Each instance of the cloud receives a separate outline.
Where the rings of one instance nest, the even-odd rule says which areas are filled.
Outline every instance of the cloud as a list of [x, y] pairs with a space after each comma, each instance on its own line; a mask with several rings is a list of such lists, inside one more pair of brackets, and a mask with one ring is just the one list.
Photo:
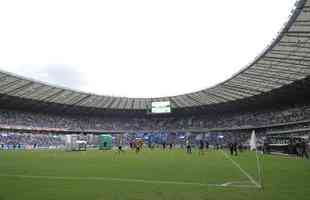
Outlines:
[[176, 95], [195, 91], [209, 87], [225, 80], [245, 66], [267, 46], [286, 20], [296, 0], [211, 1], [163, 0], [154, 1], [136, 0], [132, 1], [124, 0], [112, 1], [84, 0], [57, 0], [51, 1], [29, 0], [11, 0], [9, 1], [0, 1], [0, 68], [39, 80], [71, 88], [93, 93], [135, 97], [152, 97]]
[[77, 90], [81, 89], [86, 84], [86, 80], [84, 79], [83, 74], [77, 69], [79, 68], [72, 65], [58, 64], [49, 64], [47, 65], [17, 65], [8, 67], [5, 69], [11, 72], [28, 78], [33, 78], [34, 80], [41, 81], [45, 83], [51, 84]]
[[81, 88], [85, 82], [81, 73], [74, 67], [69, 65], [51, 64], [50, 64], [41, 69], [38, 75], [41, 76], [40, 80], [44, 80], [48, 82], [49, 83], [55, 84], [61, 86], [77, 89]]

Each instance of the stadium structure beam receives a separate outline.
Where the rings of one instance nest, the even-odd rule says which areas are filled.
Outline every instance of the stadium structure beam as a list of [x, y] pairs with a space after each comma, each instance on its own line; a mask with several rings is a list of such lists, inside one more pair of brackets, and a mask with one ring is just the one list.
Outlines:
[[[283, 44], [278, 44], [279, 47], [284, 47], [293, 48], [297, 48], [298, 46], [299, 45], [295, 45]], [[300, 47], [298, 48], [306, 49], [310, 49], [310, 47], [306, 46], [302, 46], [304, 47]], [[296, 43], [291, 43], [294, 44]]]
[[[268, 76], [278, 77], [278, 79], [286, 80], [291, 82], [294, 81], [302, 79], [309, 75], [309, 73], [303, 71], [297, 72], [289, 72], [287, 71], [286, 73], [280, 70], [282, 70], [281, 68], [277, 68], [274, 66], [273, 65], [272, 70], [269, 70], [268, 73], [265, 73], [267, 77]], [[264, 67], [257, 67], [254, 72], [255, 74], [255, 72], [259, 73], [263, 73], [264, 72], [266, 68]]]
[[220, 89], [228, 93], [231, 93], [237, 96], [239, 97], [237, 98], [245, 98], [251, 96], [250, 94], [239, 90], [229, 89], [228, 88], [223, 86], [223, 85], [217, 87], [221, 88]]
[[215, 104], [218, 102], [214, 100], [205, 95], [204, 93], [200, 92], [196, 92], [194, 93], [188, 94], [196, 97], [199, 99], [201, 99], [201, 101], [206, 103], [206, 102], [210, 104], [211, 102], [211, 104]]
[[30, 95], [31, 95], [42, 88], [46, 86], [39, 84], [33, 82], [33, 84], [28, 87], [13, 94], [8, 94], [10, 95], [17, 96], [23, 98], [23, 97], [26, 98], [28, 97], [29, 99]]
[[[309, 59], [310, 57], [310, 56], [304, 55], [299, 55], [291, 53], [289, 54], [286, 53], [282, 53], [270, 52], [271, 55], [275, 55], [286, 56], [286, 58], [291, 57], [299, 58], [304, 59], [304, 58]], [[283, 57], [278, 57], [281, 58]]]
[[265, 64], [266, 63], [261, 63], [256, 65], [255, 69], [260, 70], [264, 70], [262, 71], [266, 72], [266, 70], [272, 70], [274, 71], [270, 71], [275, 73], [290, 74], [295, 74], [295, 75], [303, 77], [305, 73], [310, 73], [310, 68], [308, 68], [304, 66], [299, 66], [295, 65], [294, 68], [293, 68], [291, 64], [287, 65], [282, 63], [282, 64], [271, 63]]
[[224, 84], [222, 85], [221, 86], [221, 87], [226, 88], [230, 90], [232, 90], [244, 93], [248, 95], [249, 96], [258, 95], [256, 94], [262, 93], [257, 91], [254, 92], [253, 90], [249, 90], [244, 88], [241, 88], [236, 86]]
[[219, 95], [225, 96], [227, 98], [231, 99], [233, 101], [241, 98], [240, 94], [235, 94], [231, 92], [224, 91], [223, 88], [222, 89], [219, 85], [214, 91], [210, 91], [213, 92]]
[[29, 81], [28, 81], [22, 80], [24, 81], [20, 81], [16, 83], [13, 83], [9, 85], [5, 88], [0, 89], [5, 92], [7, 94], [12, 91], [14, 91], [22, 86], [23, 86], [29, 83]]
[[[273, 63], [275, 63], [273, 62], [284, 64], [288, 64], [293, 66], [297, 66], [301, 67], [300, 66], [308, 68], [310, 67], [310, 62], [309, 64], [301, 63], [302, 61], [297, 62], [299, 63], [294, 62], [296, 63], [292, 62], [294, 63], [287, 61], [279, 60], [275, 60], [269, 59], [271, 60], [265, 60]], [[269, 64], [270, 66], [270, 63]]]
[[7, 92], [8, 95], [12, 95], [15, 96], [15, 94], [22, 90], [23, 90], [28, 87], [30, 87], [35, 83], [32, 82], [28, 82], [30, 83], [27, 83], [17, 88], [13, 89], [12, 90]]
[[[65, 91], [65, 89], [61, 89], [57, 91], [56, 89], [55, 93], [53, 93], [45, 97], [41, 97], [43, 98], [39, 100], [44, 101], [48, 101], [53, 98], [57, 96], [63, 92]], [[56, 88], [52, 88], [50, 89], [54, 89]]]
[[222, 102], [232, 101], [236, 99], [230, 97], [224, 96], [220, 94], [213, 92], [208, 91], [208, 94], [216, 98], [221, 99], [221, 103]]
[[201, 91], [205, 96], [207, 98], [212, 99], [213, 103], [214, 101], [215, 103], [216, 104], [228, 101], [229, 100], [219, 97], [218, 97], [209, 93], [208, 91], [204, 90], [202, 91]]
[[18, 80], [14, 79], [10, 81], [0, 85], [0, 91], [3, 92], [3, 90], [4, 90], [12, 85], [13, 85], [19, 82], [21, 80], [16, 79]]
[[200, 100], [193, 97], [190, 95], [186, 95], [187, 97], [191, 99], [191, 100], [195, 102], [195, 105], [193, 106], [198, 106], [203, 105], [203, 103], [199, 101]]
[[276, 76], [268, 74], [257, 76], [257, 73], [253, 72], [250, 72], [248, 71], [242, 74], [245, 76], [251, 78], [251, 77], [255, 77], [257, 79], [261, 79], [259, 80], [270, 82], [268, 81], [280, 84], [288, 84], [292, 82], [293, 81], [295, 81], [295, 79], [292, 79], [288, 77]]
[[243, 87], [247, 87], [246, 88], [258, 90], [264, 92], [269, 91], [273, 88], [269, 86], [265, 86], [261, 87], [263, 86], [256, 84], [258, 83], [246, 82], [238, 80], [234, 79], [236, 80], [232, 80], [228, 83], [230, 84], [234, 84], [239, 85]]
[[[281, 49], [283, 50], [278, 49], [274, 49], [269, 52], [273, 53], [271, 52], [284, 53], [291, 53], [292, 51], [291, 50], [287, 50]], [[309, 55], [310, 53], [310, 51], [299, 51], [297, 50], [301, 50], [299, 49], [294, 51], [296, 53], [306, 54]]]
[[224, 86], [229, 86], [231, 87], [240, 89], [250, 91], [254, 91], [258, 93], [262, 93], [266, 91], [264, 90], [259, 89], [261, 88], [253, 87], [248, 85], [238, 84], [240, 83], [235, 83], [232, 81], [229, 82], [224, 84]]
[[287, 58], [283, 58], [271, 56], [267, 56], [264, 58], [269, 59], [280, 60], [280, 61], [284, 60], [289, 61], [297, 61], [310, 62], [310, 60], [304, 59], [289, 58], [285, 57]]
[[281, 85], [281, 84], [272, 83], [268, 82], [263, 82], [257, 78], [251, 77], [253, 78], [248, 78], [244, 76], [238, 76], [238, 80], [242, 82], [243, 82], [243, 84], [253, 83], [254, 84], [264, 87], [269, 87], [271, 89], [278, 87], [282, 86]]

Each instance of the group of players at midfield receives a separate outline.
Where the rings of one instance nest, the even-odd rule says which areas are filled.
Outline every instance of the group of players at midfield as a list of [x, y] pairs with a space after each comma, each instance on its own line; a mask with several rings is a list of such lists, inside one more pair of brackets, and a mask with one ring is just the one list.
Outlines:
[[[142, 140], [136, 140], [134, 141], [129, 143], [129, 147], [137, 153], [138, 153], [142, 150], [144, 145], [144, 141]], [[199, 140], [198, 149], [198, 154], [200, 155], [204, 155], [206, 149], [207, 150], [208, 150], [210, 146], [208, 142], [209, 141]], [[238, 154], [238, 148], [241, 152], [240, 147], [237, 143], [229, 143], [228, 147], [229, 147], [231, 154], [237, 156]], [[186, 149], [186, 153], [191, 154], [192, 154], [192, 149], [194, 145], [192, 144], [190, 140], [186, 140], [186, 146], [185, 144]], [[164, 142], [161, 144], [161, 148], [164, 150], [168, 149], [171, 150], [173, 149], [174, 145], [173, 143], [168, 143]], [[155, 149], [155, 144], [150, 143], [147, 145], [150, 150]], [[118, 147], [118, 151], [119, 153], [124, 152], [124, 151], [121, 144]], [[221, 146], [217, 144], [213, 148], [218, 150], [222, 147]]]

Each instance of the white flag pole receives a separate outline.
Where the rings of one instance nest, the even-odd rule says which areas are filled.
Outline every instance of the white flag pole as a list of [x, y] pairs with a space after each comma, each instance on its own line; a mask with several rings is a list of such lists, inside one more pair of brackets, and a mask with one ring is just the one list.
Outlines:
[[[257, 168], [258, 176], [258, 181], [261, 187], [259, 188], [262, 189], [263, 189], [263, 180], [262, 176], [261, 163], [259, 158], [257, 145], [257, 141], [255, 133], [255, 130], [253, 130], [251, 140], [252, 144], [250, 144], [251, 146], [251, 150], [253, 150], [255, 149], [256, 153]], [[252, 148], [253, 146], [253, 149]]]

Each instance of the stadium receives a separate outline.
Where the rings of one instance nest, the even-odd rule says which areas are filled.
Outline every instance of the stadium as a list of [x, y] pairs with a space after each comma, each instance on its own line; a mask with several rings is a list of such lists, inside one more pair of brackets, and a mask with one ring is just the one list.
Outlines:
[[309, 169], [310, 131], [310, 1], [306, 0], [297, 1], [289, 19], [272, 42], [249, 64], [226, 80], [212, 87], [198, 91], [181, 95], [152, 98], [135, 98], [99, 95], [57, 86], [4, 71], [0, 72], [0, 200], [73, 199], [112, 199], [194, 199], [201, 200], [212, 199], [231, 200], [266, 199], [295, 199], [304, 200], [309, 199], [310, 173]]

